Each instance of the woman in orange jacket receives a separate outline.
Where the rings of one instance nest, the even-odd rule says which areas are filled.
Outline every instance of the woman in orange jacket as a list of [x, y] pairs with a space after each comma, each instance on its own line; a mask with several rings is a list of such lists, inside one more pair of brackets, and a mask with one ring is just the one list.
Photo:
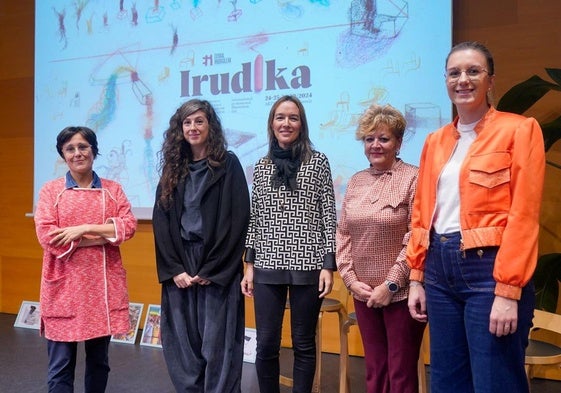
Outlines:
[[431, 392], [529, 392], [524, 368], [525, 349], [533, 315], [534, 293], [531, 277], [536, 265], [540, 207], [545, 166], [545, 153], [541, 130], [535, 119], [498, 111], [489, 104], [488, 95], [494, 85], [494, 59], [486, 47], [476, 42], [464, 42], [453, 47], [446, 60], [446, 83], [448, 94], [459, 114], [454, 120], [427, 137], [421, 157], [419, 178], [412, 216], [412, 230], [407, 252], [411, 283], [408, 304], [412, 317], [419, 321], [428, 321], [431, 340]]

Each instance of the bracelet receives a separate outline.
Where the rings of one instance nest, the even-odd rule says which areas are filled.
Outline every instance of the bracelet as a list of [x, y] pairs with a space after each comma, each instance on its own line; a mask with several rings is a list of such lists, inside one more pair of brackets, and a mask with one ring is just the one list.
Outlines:
[[423, 284], [421, 282], [417, 281], [410, 281], [409, 286], [410, 287], [416, 287], [421, 286], [422, 288]]

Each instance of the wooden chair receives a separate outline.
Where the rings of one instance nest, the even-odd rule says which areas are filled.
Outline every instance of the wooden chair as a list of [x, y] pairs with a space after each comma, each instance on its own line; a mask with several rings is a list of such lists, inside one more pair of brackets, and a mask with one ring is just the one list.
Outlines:
[[427, 325], [424, 332], [423, 339], [421, 343], [419, 358], [418, 363], [418, 375], [419, 389], [419, 393], [426, 393], [428, 392], [426, 376], [426, 365], [425, 360], [430, 357], [430, 343], [428, 325]]
[[[338, 314], [340, 341], [340, 375], [342, 375], [342, 367], [348, 363], [348, 349], [347, 336], [345, 332], [345, 324], [347, 320], [347, 312], [346, 308], [347, 298], [347, 291], [338, 273], [334, 273], [334, 286], [332, 292], [328, 297], [324, 298], [321, 306], [316, 329], [316, 367], [312, 392], [317, 393], [321, 391], [322, 352], [322, 319], [324, 313], [334, 312]], [[293, 379], [285, 376], [281, 375], [279, 379], [280, 384], [291, 387], [293, 386]], [[340, 384], [340, 393], [346, 393], [347, 389]], [[286, 308], [289, 309], [290, 305], [287, 298]]]
[[350, 327], [357, 324], [356, 314], [353, 310], [353, 312], [349, 313], [344, 325], [345, 342], [344, 347], [345, 354], [343, 356], [343, 345], [341, 351], [340, 366], [340, 393], [350, 393], [350, 383], [348, 375], [348, 335]]
[[[426, 369], [425, 362], [425, 355], [429, 355], [429, 343], [428, 326], [425, 330], [421, 345], [418, 363], [418, 371], [419, 393], [427, 393]], [[348, 354], [344, 366], [341, 369], [340, 382], [340, 386], [345, 386], [345, 391], [340, 390], [340, 393], [350, 393], [350, 386], [347, 373], [348, 365]], [[348, 334], [350, 326], [357, 325], [356, 312], [352, 312], [348, 314], [348, 318], [345, 324], [345, 332]]]
[[533, 376], [534, 366], [539, 365], [552, 365], [557, 364], [561, 366], [561, 347], [554, 344], [533, 338], [533, 333], [541, 329], [561, 334], [561, 315], [536, 309], [534, 312], [533, 326], [530, 332], [529, 344], [526, 350], [525, 361], [525, 368], [529, 381]]

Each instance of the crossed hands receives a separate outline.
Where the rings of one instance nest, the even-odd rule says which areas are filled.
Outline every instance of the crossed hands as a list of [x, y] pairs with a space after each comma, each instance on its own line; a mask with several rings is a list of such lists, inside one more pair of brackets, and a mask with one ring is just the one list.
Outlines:
[[175, 283], [178, 288], [186, 288], [190, 287], [194, 285], [210, 285], [211, 281], [202, 278], [197, 275], [193, 277], [184, 272], [172, 277]]
[[389, 305], [392, 299], [393, 295], [388, 289], [385, 284], [382, 284], [373, 288], [369, 285], [365, 283], [360, 281], [356, 281], [351, 284], [350, 288], [349, 288], [354, 298], [362, 302], [365, 302], [369, 308], [380, 308]]

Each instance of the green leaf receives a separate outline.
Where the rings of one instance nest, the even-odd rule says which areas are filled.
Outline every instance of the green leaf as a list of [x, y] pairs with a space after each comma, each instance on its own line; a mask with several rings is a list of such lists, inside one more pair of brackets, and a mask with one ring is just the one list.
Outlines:
[[541, 125], [543, 135], [544, 139], [545, 151], [548, 151], [551, 146], [561, 138], [561, 116], [551, 122]]
[[538, 259], [537, 266], [533, 277], [535, 288], [536, 304], [536, 308], [551, 312], [556, 312], [559, 293], [559, 281], [561, 281], [561, 253], [544, 254]]
[[558, 69], [546, 68], [546, 71], [550, 78], [559, 85], [561, 86], [561, 69]]
[[534, 75], [527, 80], [516, 85], [506, 92], [504, 96], [500, 100], [497, 106], [498, 110], [522, 114], [533, 105], [547, 93], [551, 90], [561, 90], [561, 86], [554, 84], [543, 79], [536, 75]]

